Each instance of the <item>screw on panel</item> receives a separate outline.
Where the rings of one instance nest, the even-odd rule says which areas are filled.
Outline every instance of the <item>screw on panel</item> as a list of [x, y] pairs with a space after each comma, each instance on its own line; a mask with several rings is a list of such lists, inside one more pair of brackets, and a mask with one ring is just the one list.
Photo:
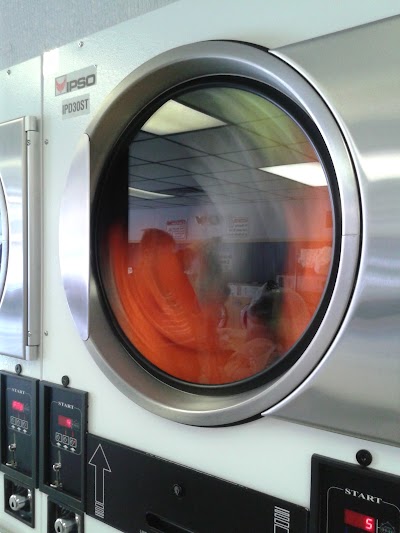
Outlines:
[[30, 140], [27, 140], [27, 146], [30, 146], [31, 142]]
[[47, 139], [45, 139], [44, 142], [45, 145], [48, 145], [49, 144], [49, 140]]
[[46, 329], [44, 332], [45, 337], [46, 336], [48, 336], [48, 332]]
[[7, 70], [7, 75], [11, 75], [11, 70], [9, 70], [11, 69]]
[[84, 43], [83, 41], [79, 41], [78, 43], [78, 47], [81, 47], [79, 48], [83, 47]]
[[174, 484], [173, 487], [173, 491], [174, 495], [180, 498], [184, 496], [184, 490], [182, 486], [178, 484]]
[[19, 364], [18, 363], [15, 367], [15, 371], [17, 375], [20, 375], [22, 372], [22, 366]]
[[70, 380], [68, 376], [64, 375], [61, 380], [62, 384], [64, 387], [68, 387], [68, 386], [70, 382]]
[[372, 462], [373, 458], [371, 453], [367, 450], [363, 449], [358, 451], [356, 455], [356, 459], [359, 464], [364, 467], [368, 467]]

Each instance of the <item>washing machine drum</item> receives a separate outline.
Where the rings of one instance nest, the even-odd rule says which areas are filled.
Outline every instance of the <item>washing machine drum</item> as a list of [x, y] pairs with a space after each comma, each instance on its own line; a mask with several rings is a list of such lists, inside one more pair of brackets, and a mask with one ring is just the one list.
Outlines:
[[[82, 336], [101, 367], [126, 394], [153, 412], [185, 423], [203, 425], [230, 424], [256, 416], [294, 391], [322, 359], [341, 322], [352, 286], [343, 281], [341, 294], [336, 295], [341, 263], [346, 259], [345, 234], [357, 234], [357, 194], [352, 168], [342, 137], [322, 100], [301, 76], [267, 52], [243, 43], [209, 42], [178, 48], [150, 61], [132, 74], [115, 90], [87, 132], [90, 168], [89, 190], [92, 200], [90, 218], [91, 246], [91, 276], [95, 289], [87, 304]], [[75, 279], [64, 270], [64, 283], [76, 292]], [[352, 215], [346, 218], [345, 205], [352, 205]], [[356, 263], [348, 258], [347, 268], [354, 271]], [[76, 183], [76, 172], [71, 172], [69, 182]], [[71, 213], [71, 204], [63, 209]]]

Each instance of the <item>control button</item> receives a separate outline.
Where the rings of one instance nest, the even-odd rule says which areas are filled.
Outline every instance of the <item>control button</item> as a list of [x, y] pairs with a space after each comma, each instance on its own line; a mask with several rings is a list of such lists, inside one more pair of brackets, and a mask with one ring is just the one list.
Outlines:
[[70, 438], [70, 445], [71, 447], [75, 447], [76, 449], [77, 445], [77, 439], [75, 438]]
[[382, 533], [396, 533], [395, 527], [389, 522], [384, 522], [380, 525], [379, 530]]
[[62, 435], [58, 432], [56, 432], [55, 437], [56, 442], [61, 442], [62, 438]]

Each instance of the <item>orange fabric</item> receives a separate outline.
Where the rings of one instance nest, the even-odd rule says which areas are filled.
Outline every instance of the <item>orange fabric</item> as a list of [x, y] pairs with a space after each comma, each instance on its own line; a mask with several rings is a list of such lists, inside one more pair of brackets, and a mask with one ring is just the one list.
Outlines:
[[218, 383], [222, 381], [219, 375], [220, 361], [225, 355], [219, 350], [216, 335], [216, 326], [212, 324], [213, 316], [207, 305], [200, 308], [195, 292], [184, 270], [180, 254], [175, 253], [175, 244], [173, 238], [165, 232], [155, 229], [147, 229], [140, 244], [139, 256], [132, 273], [128, 275], [128, 251], [126, 231], [119, 225], [115, 225], [111, 228], [109, 236], [111, 269], [115, 285], [117, 303], [111, 302], [120, 324], [128, 338], [141, 354], [158, 367], [171, 375], [187, 381], [199, 383]]
[[234, 352], [226, 363], [224, 369], [224, 374], [229, 377], [230, 381], [236, 381], [244, 379], [257, 374], [269, 366], [269, 365], [275, 358], [276, 354], [276, 346], [274, 342], [267, 338], [253, 338], [244, 343], [241, 348]]
[[303, 298], [296, 292], [289, 289], [283, 290], [283, 300], [277, 334], [277, 341], [282, 348], [283, 353], [284, 352], [288, 351], [302, 335], [310, 322], [310, 314]]
[[[167, 233], [158, 229], [147, 229], [138, 247], [132, 272], [128, 273], [129, 247], [126, 228], [121, 224], [114, 224], [109, 230], [109, 266], [114, 291], [108, 290], [111, 305], [119, 323], [130, 342], [138, 349], [140, 353], [157, 367], [169, 374], [185, 381], [204, 384], [216, 384], [229, 383], [255, 375], [264, 369], [293, 345], [307, 326], [310, 318], [302, 298], [293, 291], [284, 291], [283, 302], [279, 314], [277, 337], [273, 339], [263, 338], [252, 339], [243, 337], [241, 342], [234, 344], [224, 341], [223, 330], [218, 330], [219, 313], [221, 302], [221, 294], [212, 294], [217, 290], [215, 281], [204, 285], [211, 288], [209, 293], [202, 293], [201, 305], [194, 288], [185, 271], [185, 253], [177, 251], [174, 239]], [[207, 259], [200, 257], [200, 261], [207, 263]]]

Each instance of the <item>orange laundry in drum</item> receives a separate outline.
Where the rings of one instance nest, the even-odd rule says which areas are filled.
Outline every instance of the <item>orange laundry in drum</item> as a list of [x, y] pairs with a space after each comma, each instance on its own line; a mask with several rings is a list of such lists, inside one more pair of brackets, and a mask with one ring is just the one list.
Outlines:
[[118, 311], [111, 302], [124, 333], [139, 352], [157, 367], [175, 377], [191, 382], [217, 383], [219, 379], [218, 375], [218, 361], [213, 362], [210, 358], [219, 359], [223, 354], [216, 352], [216, 336], [212, 334], [210, 323], [211, 317], [207, 315], [207, 309], [201, 308], [194, 290], [184, 270], [182, 255], [176, 252], [174, 238], [162, 230], [154, 229], [146, 230], [140, 243], [137, 260], [132, 273], [128, 275], [128, 258], [129, 246], [126, 231], [122, 225], [115, 224], [110, 231], [110, 258], [117, 299], [119, 303]]
[[[112, 309], [125, 335], [136, 349], [149, 361], [158, 368], [176, 378], [189, 382], [201, 384], [221, 384], [235, 382], [258, 374], [275, 362], [295, 344], [309, 323], [312, 313], [301, 295], [294, 290], [277, 288], [271, 291], [266, 284], [261, 287], [248, 308], [246, 327], [239, 329], [221, 327], [220, 311], [230, 291], [220, 274], [209, 244], [185, 245], [179, 248], [173, 237], [165, 231], [155, 228], [146, 229], [140, 242], [135, 244], [128, 242], [127, 230], [124, 224], [116, 223], [109, 229], [109, 269], [114, 290], [107, 291]], [[196, 276], [191, 276], [188, 267], [193, 262], [197, 264]]]

